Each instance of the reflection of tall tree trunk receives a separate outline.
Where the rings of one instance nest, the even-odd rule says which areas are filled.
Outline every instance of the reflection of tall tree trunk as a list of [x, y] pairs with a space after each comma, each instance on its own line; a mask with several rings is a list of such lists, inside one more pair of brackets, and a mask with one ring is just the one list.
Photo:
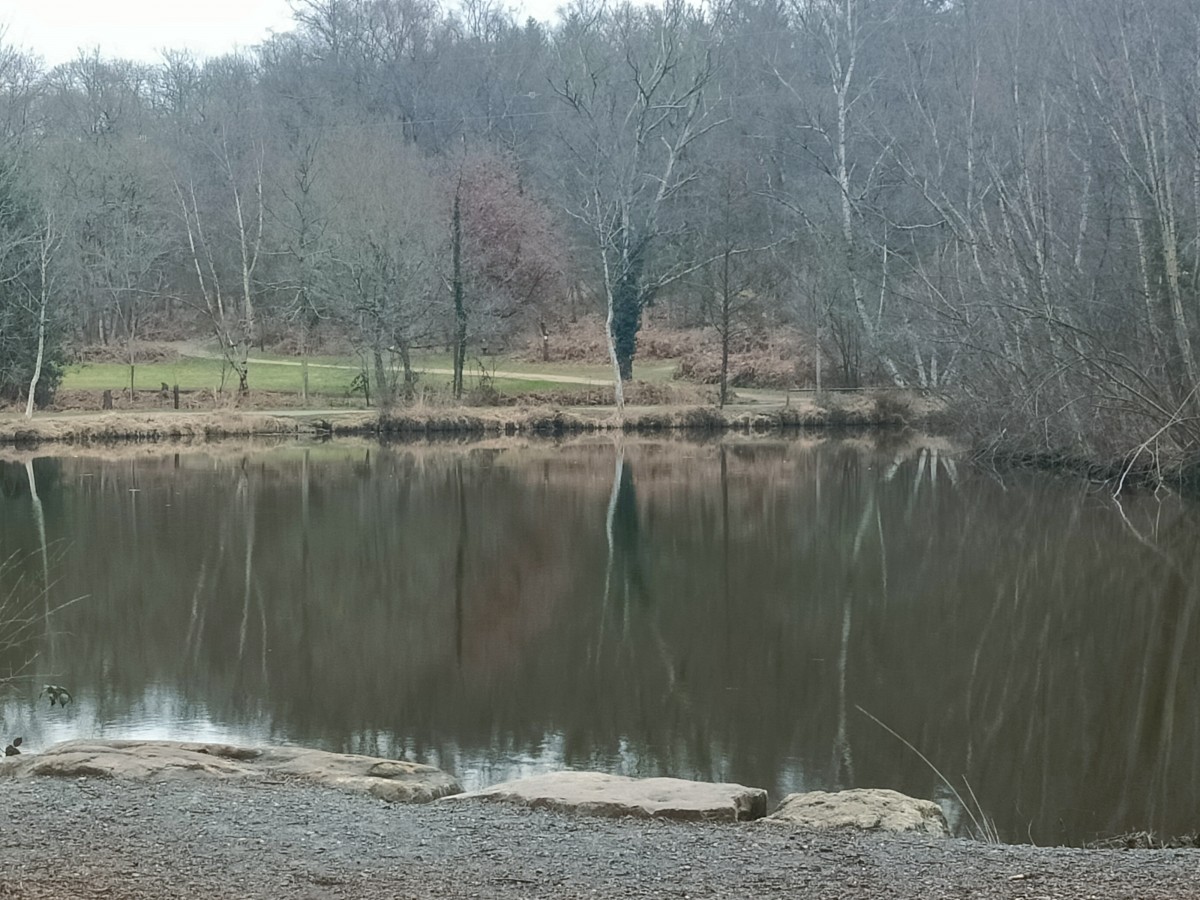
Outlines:
[[[200, 569], [193, 592], [187, 633], [185, 637], [185, 646], [187, 659], [193, 664], [198, 664], [198, 659], [205, 618], [205, 610], [200, 606], [206, 584], [207, 568], [206, 560], [202, 560]], [[218, 557], [218, 568], [220, 560]]]
[[140, 552], [141, 545], [138, 526], [139, 520], [137, 505], [137, 499], [140, 492], [138, 485], [138, 470], [136, 461], [130, 461], [130, 486], [128, 493], [130, 504], [130, 526], [135, 554]]
[[468, 521], [461, 456], [455, 460], [455, 467], [459, 505], [459, 527], [455, 566], [455, 656], [457, 665], [461, 670], [463, 649], [464, 603], [465, 557], [468, 534]]
[[606, 525], [607, 557], [603, 598], [603, 607], [598, 638], [597, 662], [600, 658], [600, 648], [611, 602], [611, 591], [616, 552], [614, 531], [616, 512], [624, 467], [624, 445], [618, 442], [616, 449], [615, 471], [606, 516]]
[[723, 667], [725, 672], [724, 683], [730, 683], [728, 667], [733, 655], [731, 642], [733, 629], [731, 602], [730, 578], [729, 498], [727, 456], [727, 448], [723, 443], [719, 449], [720, 477], [722, 504], [722, 589], [724, 620], [725, 651], [723, 655]]
[[1148, 638], [1142, 662], [1142, 684], [1139, 692], [1136, 724], [1132, 733], [1129, 759], [1131, 764], [1130, 783], [1147, 784], [1149, 816], [1151, 823], [1166, 810], [1172, 786], [1169, 775], [1170, 761], [1174, 754], [1180, 675], [1192, 635], [1192, 626], [1200, 593], [1192, 587], [1193, 582], [1185, 576], [1176, 558], [1170, 554], [1169, 573], [1158, 597], [1153, 626], [1147, 630]]
[[207, 555], [202, 561], [192, 596], [191, 612], [185, 645], [188, 649], [188, 664], [197, 668], [201, 666], [201, 650], [205, 632], [209, 601], [211, 594], [208, 589], [210, 573], [214, 573], [213, 580], [218, 586], [212, 590], [219, 590], [220, 573], [223, 569], [228, 547], [228, 533], [226, 528], [218, 526], [216, 537], [216, 549], [210, 565]]
[[262, 688], [265, 693], [268, 686], [269, 676], [267, 663], [268, 643], [268, 623], [264, 597], [261, 585], [256, 585], [255, 594], [260, 615], [260, 672], [262, 680]]
[[1165, 680], [1161, 702], [1162, 714], [1154, 764], [1154, 778], [1157, 783], [1156, 797], [1161, 811], [1167, 808], [1171, 785], [1169, 777], [1169, 763], [1175, 743], [1176, 712], [1180, 686], [1180, 674], [1183, 669], [1185, 656], [1191, 650], [1190, 641], [1200, 593], [1195, 589], [1195, 582], [1190, 580], [1181, 585], [1184, 596], [1182, 609], [1174, 609], [1169, 625], [1163, 629], [1165, 642], [1170, 644], [1170, 655], [1164, 667]]
[[[838, 721], [833, 750], [833, 773], [835, 782], [849, 787], [854, 785], [854, 771], [852, 750], [848, 734], [848, 705], [847, 680], [849, 657], [849, 646], [852, 627], [854, 590], [848, 585], [843, 600], [843, 617], [838, 662]], [[874, 519], [882, 541], [882, 526], [878, 511], [875, 479], [867, 479], [868, 496], [860, 516], [851, 551], [851, 571], [857, 569], [869, 526]]]
[[[1162, 580], [1144, 587], [1145, 597], [1153, 596], [1153, 609], [1132, 668], [1136, 679], [1134, 717], [1128, 728], [1124, 764], [1126, 772], [1108, 828], [1116, 833], [1127, 828], [1131, 808], [1142, 805], [1145, 829], [1159, 830], [1172, 805], [1171, 763], [1178, 758], [1176, 731], [1181, 675], [1195, 642], [1194, 623], [1200, 600], [1192, 558], [1195, 523], [1190, 516], [1182, 518], [1188, 524], [1181, 534], [1183, 548], [1164, 538], [1157, 523], [1151, 536], [1140, 533], [1116, 499], [1115, 507], [1122, 521], [1139, 542], [1154, 554], [1154, 567], [1163, 574]], [[1185, 748], [1195, 743], [1192, 736], [1185, 736], [1182, 743]], [[1167, 833], [1160, 835], [1167, 839], [1178, 835]]]
[[843, 619], [838, 664], [838, 717], [837, 732], [834, 743], [833, 780], [835, 784], [851, 787], [854, 785], [853, 760], [847, 725], [847, 691], [846, 687], [849, 653], [849, 643], [852, 621], [852, 596], [848, 590], [843, 598]]
[[905, 513], [905, 523], [910, 523], [917, 508], [917, 503], [929, 458], [927, 449], [922, 447], [919, 452], [917, 471], [912, 482], [912, 487]]
[[623, 453], [619, 459], [614, 478], [614, 491], [610, 499], [608, 524], [610, 556], [610, 572], [618, 590], [622, 608], [623, 631], [628, 635], [633, 599], [644, 605], [649, 601], [642, 563], [640, 524], [632, 467], [624, 462]]
[[255, 527], [255, 506], [252, 501], [248, 477], [243, 472], [241, 488], [243, 511], [243, 519], [245, 527], [245, 556], [242, 617], [239, 633], [238, 660], [243, 660], [247, 633], [253, 575], [253, 562]]
[[50, 626], [49, 619], [51, 615], [48, 547], [43, 506], [38, 493], [32, 460], [27, 460], [25, 466], [30, 493], [32, 509], [39, 540], [39, 547], [42, 565], [42, 582], [41, 589], [43, 601], [46, 630], [50, 638], [50, 670], [54, 672], [56, 659], [54, 633]]
[[310, 452], [307, 448], [303, 453], [301, 465], [301, 507], [302, 545], [301, 549], [303, 570], [306, 584], [309, 571], [309, 556], [310, 546], [309, 542], [310, 520], [309, 504], [310, 492]]

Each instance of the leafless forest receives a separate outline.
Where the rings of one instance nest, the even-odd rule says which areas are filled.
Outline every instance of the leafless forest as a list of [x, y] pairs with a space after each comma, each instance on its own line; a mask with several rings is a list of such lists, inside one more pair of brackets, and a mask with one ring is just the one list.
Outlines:
[[168, 52], [153, 66], [86, 53], [53, 70], [11, 45], [0, 54], [0, 389], [11, 398], [52, 392], [67, 343], [129, 343], [154, 322], [185, 321], [220, 346], [245, 385], [248, 348], [267, 339], [311, 351], [332, 330], [355, 343], [386, 387], [385, 368], [404, 373], [413, 348], [451, 347], [461, 362], [468, 346], [585, 311], [607, 313], [614, 371], [632, 377], [641, 317], [651, 304], [681, 323], [730, 332], [792, 324], [821, 345], [829, 384], [895, 383], [946, 393], [975, 441], [1001, 450], [1103, 459], [1189, 459], [1200, 441], [1200, 281], [1200, 7], [1190, 0], [752, 0], [658, 7], [571, 2], [553, 23], [522, 22], [491, 0], [295, 0], [294, 29], [247, 53], [203, 61]]

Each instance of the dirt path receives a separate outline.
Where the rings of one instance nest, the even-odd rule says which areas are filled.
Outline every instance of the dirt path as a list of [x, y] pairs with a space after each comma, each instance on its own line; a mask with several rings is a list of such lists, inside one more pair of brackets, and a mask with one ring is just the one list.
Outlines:
[[0, 781], [0, 898], [364, 898], [598, 898], [703, 897], [825, 900], [829, 898], [1079, 898], [1181, 900], [1200, 895], [1200, 851], [1089, 851], [986, 845], [971, 842], [843, 833], [817, 834], [760, 824], [722, 825], [577, 817], [504, 806], [461, 802], [408, 806], [292, 783], [136, 782], [39, 778]]
[[[494, 370], [489, 372], [490, 377], [515, 380], [538, 381], [566, 384], [575, 384], [591, 386], [609, 386], [611, 381], [586, 377], [547, 373], [523, 373], [504, 370]], [[414, 371], [419, 374], [445, 376], [453, 376], [453, 370], [448, 368], [430, 367], [415, 367]], [[257, 365], [270, 365], [300, 367], [302, 363], [282, 360], [269, 360], [252, 357], [248, 362]], [[357, 367], [337, 364], [309, 363], [310, 368], [332, 369], [358, 371]]]

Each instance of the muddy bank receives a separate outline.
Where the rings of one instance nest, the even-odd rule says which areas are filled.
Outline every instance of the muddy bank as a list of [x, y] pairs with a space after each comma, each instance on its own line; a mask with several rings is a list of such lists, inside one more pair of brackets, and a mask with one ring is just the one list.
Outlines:
[[1093, 851], [989, 845], [960, 840], [850, 833], [819, 833], [752, 823], [727, 825], [581, 817], [496, 804], [401, 805], [282, 780], [241, 783], [140, 783], [84, 778], [0, 780], [0, 804], [6, 819], [0, 834], [0, 897], [230, 898], [234, 897], [359, 898], [645, 898], [649, 897], [824, 898], [1134, 898], [1182, 900], [1200, 893], [1200, 851]]

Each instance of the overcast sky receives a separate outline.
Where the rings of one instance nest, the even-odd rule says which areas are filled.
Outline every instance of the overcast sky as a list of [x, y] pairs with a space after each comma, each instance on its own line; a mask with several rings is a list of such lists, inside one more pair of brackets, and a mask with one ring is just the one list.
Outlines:
[[[201, 56], [217, 55], [239, 47], [253, 46], [274, 31], [289, 31], [291, 20], [288, 0], [0, 0], [0, 26], [7, 26], [6, 43], [37, 52], [49, 66], [73, 59], [81, 48], [89, 50], [99, 46], [102, 56], [157, 61], [163, 49], [189, 49]], [[560, 0], [511, 0], [511, 5], [541, 19], [549, 19]]]

